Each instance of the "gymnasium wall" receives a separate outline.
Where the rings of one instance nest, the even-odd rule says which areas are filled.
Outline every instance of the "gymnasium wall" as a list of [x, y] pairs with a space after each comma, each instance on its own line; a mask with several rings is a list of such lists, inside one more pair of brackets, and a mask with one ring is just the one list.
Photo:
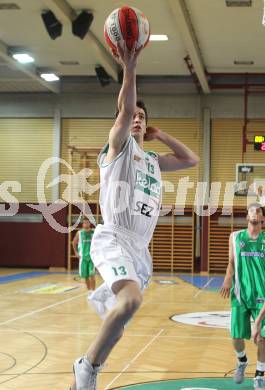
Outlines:
[[[231, 181], [235, 181], [235, 170], [236, 164], [241, 162], [250, 163], [264, 163], [264, 154], [254, 151], [253, 145], [247, 145], [247, 149], [242, 162], [242, 134], [243, 120], [229, 118], [231, 119], [212, 119], [211, 166], [211, 182], [221, 182], [221, 191], [219, 201], [219, 206], [223, 205], [223, 197], [225, 190], [226, 182]], [[162, 173], [163, 181], [170, 183], [169, 188], [170, 192], [164, 192], [163, 201], [166, 204], [174, 204], [176, 199], [176, 193], [178, 186], [179, 180], [184, 177], [189, 177], [189, 181], [194, 182], [194, 189], [198, 180], [202, 180], [204, 160], [203, 147], [203, 130], [201, 122], [195, 119], [178, 118], [176, 119], [150, 119], [149, 124], [160, 128], [179, 139], [186, 144], [190, 146], [192, 150], [200, 156], [201, 160], [200, 165], [194, 168], [180, 171], [179, 173]], [[66, 145], [72, 142], [77, 146], [101, 147], [105, 144], [108, 137], [108, 132], [113, 122], [111, 119], [64, 119], [62, 129], [62, 158], [68, 160], [68, 153]], [[146, 142], [144, 146], [146, 150], [154, 150], [160, 153], [170, 152], [168, 148], [159, 142]], [[255, 130], [250, 133], [249, 137], [253, 136], [254, 132], [261, 133], [265, 127], [265, 123], [255, 123], [252, 127]], [[195, 192], [191, 188], [188, 193], [186, 206], [194, 205]], [[246, 198], [242, 197], [235, 197], [234, 202], [234, 206], [245, 206], [246, 202]], [[75, 170], [79, 170], [83, 167], [79, 165], [74, 165]], [[251, 122], [249, 126], [251, 129]]]
[[[97, 158], [94, 156], [90, 159], [85, 158], [85, 160], [77, 154], [74, 154], [73, 160], [71, 161], [67, 145], [74, 145], [77, 147], [89, 147], [102, 148], [107, 141], [109, 131], [113, 123], [113, 119], [62, 119], [62, 132], [61, 155], [64, 160], [70, 162], [75, 172], [80, 172], [87, 165], [93, 172], [89, 178], [89, 183], [95, 184], [99, 181], [98, 174]], [[97, 201], [98, 193], [93, 193], [89, 199], [93, 202]], [[65, 185], [61, 183], [60, 190], [60, 195], [65, 189]], [[62, 167], [62, 172], [67, 173], [66, 167]]]
[[[0, 181], [13, 180], [19, 180], [22, 186], [21, 193], [15, 193], [16, 198], [21, 202], [37, 202], [36, 182], [38, 170], [42, 162], [53, 155], [53, 120], [48, 118], [0, 118], [0, 127], [1, 140], [0, 147]], [[242, 131], [243, 121], [239, 119], [212, 119], [211, 167], [211, 182], [220, 181], [222, 186], [219, 206], [222, 202], [226, 181], [235, 181], [235, 167], [236, 163], [242, 162]], [[175, 202], [179, 179], [186, 176], [194, 183], [202, 179], [203, 161], [203, 131], [200, 121], [195, 119], [179, 118], [171, 119], [151, 119], [149, 124], [159, 126], [170, 134], [176, 136], [183, 142], [190, 146], [194, 151], [200, 155], [201, 161], [200, 166], [177, 173], [164, 173], [162, 179], [170, 183], [169, 188], [170, 192], [164, 192], [164, 204], [170, 204]], [[80, 119], [75, 118], [62, 120], [62, 131], [61, 158], [68, 160], [67, 144], [72, 144], [79, 146], [102, 147], [107, 139], [109, 129], [113, 123], [113, 119]], [[253, 151], [253, 145], [248, 145], [244, 158], [245, 163], [264, 163], [263, 153]], [[165, 153], [170, 149], [158, 142], [146, 143], [146, 148], [161, 153]], [[188, 190], [187, 205], [192, 205], [194, 201], [194, 191]], [[245, 205], [245, 198], [235, 197], [235, 206]], [[51, 189], [45, 188], [46, 200], [51, 201]], [[259, 125], [255, 124], [255, 129], [260, 132], [265, 127], [265, 123], [260, 123]], [[50, 182], [53, 176], [50, 169], [46, 178], [46, 184]], [[77, 172], [83, 167], [74, 163], [74, 168]]]
[[[66, 267], [66, 263], [67, 235], [59, 233], [50, 227], [47, 221], [42, 217], [41, 213], [33, 209], [24, 203], [20, 203], [18, 212], [15, 217], [9, 217], [5, 221], [0, 221], [0, 265], [3, 267], [27, 267], [38, 268], [61, 267]], [[57, 222], [64, 226], [66, 225], [67, 211], [67, 207], [56, 213], [55, 217]], [[4, 207], [10, 208], [9, 204]], [[5, 205], [1, 204], [1, 207]], [[33, 217], [37, 217], [37, 220]]]
[[[108, 139], [108, 134], [114, 120], [106, 119], [64, 119], [62, 123], [62, 150], [61, 154], [63, 159], [69, 160], [69, 156], [67, 146], [69, 144], [73, 144], [77, 147], [82, 147], [86, 146], [93, 147], [103, 147]], [[191, 119], [153, 119], [149, 121], [149, 126], [157, 126], [186, 144], [198, 155], [202, 149], [202, 130], [197, 120]], [[179, 180], [183, 177], [188, 176], [190, 181], [196, 184], [199, 178], [199, 167], [183, 170], [178, 173], [163, 173], [162, 178], [167, 184], [167, 192], [164, 187], [163, 200], [163, 204], [174, 204], [176, 200], [176, 194], [178, 187]], [[146, 142], [144, 146], [145, 150], [153, 150], [159, 153], [165, 153], [170, 152], [169, 148], [163, 144], [157, 141]], [[191, 190], [188, 191], [187, 204], [194, 204], [194, 192]], [[82, 160], [77, 161], [72, 165], [76, 171], [80, 171], [83, 167]]]
[[[219, 202], [220, 207], [222, 205], [226, 182], [231, 181], [235, 181], [236, 175], [235, 167], [237, 163], [265, 163], [265, 158], [264, 153], [255, 151], [253, 145], [247, 145], [246, 153], [244, 153], [242, 162], [242, 136], [243, 120], [237, 119], [214, 119], [212, 122], [212, 132], [211, 155], [211, 182], [221, 182], [221, 194]], [[260, 123], [250, 122], [248, 126], [248, 138], [253, 139], [254, 134], [265, 134], [265, 121]], [[234, 201], [234, 206], [246, 206], [246, 197], [235, 196]]]
[[[37, 94], [27, 94], [26, 96], [22, 94], [12, 94], [0, 95], [0, 117], [30, 117], [34, 116], [39, 117], [52, 117], [55, 109], [60, 109], [63, 118], [113, 118], [116, 110], [117, 98], [118, 94], [109, 94], [102, 90], [102, 95], [94, 94], [62, 94], [58, 95], [52, 94]], [[186, 95], [162, 96], [142, 95], [138, 98], [144, 98], [147, 105], [150, 117], [158, 118], [162, 117], [173, 118], [179, 117], [183, 118], [194, 118], [200, 116], [200, 109], [201, 99], [196, 95]]]
[[[38, 171], [42, 162], [53, 154], [53, 119], [49, 118], [0, 118], [0, 173], [0, 183], [4, 181], [19, 181], [21, 184], [21, 191], [14, 194], [19, 202], [33, 202], [37, 201], [37, 177]], [[45, 193], [47, 201], [51, 201], [51, 189], [46, 189]], [[50, 169], [47, 174], [46, 181], [48, 183], [52, 180], [52, 175]]]
[[[36, 189], [36, 179], [39, 166], [47, 158], [53, 155], [55, 125], [53, 117], [55, 110], [60, 110], [62, 118], [61, 127], [61, 157], [69, 161], [67, 145], [101, 147], [106, 143], [109, 130], [113, 122], [113, 114], [115, 110], [116, 96], [62, 95], [58, 96], [46, 94], [32, 95], [0, 95], [0, 182], [7, 180], [19, 180], [22, 185], [22, 192], [14, 194], [20, 202], [37, 202]], [[211, 169], [211, 181], [220, 181], [222, 185], [220, 204], [222, 204], [225, 182], [235, 180], [235, 164], [241, 162], [243, 113], [243, 96], [214, 95], [210, 96], [180, 95], [176, 96], [144, 96], [149, 112], [150, 120], [149, 124], [157, 126], [175, 136], [188, 145], [200, 156], [201, 161], [198, 167], [176, 173], [163, 174], [163, 179], [173, 185], [172, 192], [165, 192], [163, 201], [165, 205], [175, 203], [178, 182], [181, 177], [189, 176], [189, 180], [195, 183], [202, 180], [204, 162], [203, 145], [202, 111], [204, 107], [210, 109], [212, 120]], [[66, 258], [66, 236], [54, 232], [49, 232], [47, 226], [13, 224], [0, 223], [0, 233], [3, 238], [0, 263], [5, 265], [64, 266]], [[179, 237], [178, 229], [183, 229], [180, 224], [171, 229], [171, 216], [164, 226], [160, 225], [154, 237], [152, 251], [156, 265], [161, 268], [161, 250], [167, 257], [170, 250], [175, 247], [170, 261], [176, 271], [180, 265], [187, 270], [192, 268], [190, 260], [193, 253], [187, 253], [187, 264], [182, 265], [178, 256], [183, 257], [183, 247], [178, 254], [179, 243], [175, 236]], [[250, 100], [249, 115], [253, 118], [264, 117], [263, 111], [264, 103], [260, 96], [253, 96]], [[253, 145], [249, 145], [243, 162], [264, 162], [262, 153], [254, 152]], [[35, 250], [36, 235], [51, 236], [53, 240], [44, 242], [45, 250], [40, 257]], [[167, 152], [167, 148], [158, 142], [151, 142], [145, 144], [145, 149], [154, 150], [160, 153]], [[18, 245], [22, 251], [18, 250], [14, 251], [12, 260], [9, 256], [8, 250], [12, 245], [12, 232], [19, 236]], [[163, 249], [159, 238], [163, 233], [167, 238], [169, 233], [173, 238], [167, 241], [167, 246]], [[194, 202], [194, 191], [189, 189], [186, 206], [192, 206]], [[74, 161], [73, 167], [76, 172], [83, 168], [82, 161]], [[245, 202], [245, 198], [236, 197], [234, 206], [242, 206]], [[52, 200], [51, 189], [46, 189], [46, 201]], [[46, 185], [52, 180], [52, 172], [48, 171]], [[28, 236], [34, 237], [35, 242], [26, 244]], [[265, 128], [265, 122], [259, 125], [259, 132]], [[61, 168], [61, 173], [68, 173], [65, 168]], [[61, 194], [65, 187], [61, 186]], [[226, 257], [224, 253], [224, 267]], [[59, 245], [55, 247], [58, 239]], [[53, 250], [58, 250], [57, 255]], [[95, 163], [92, 167], [97, 168]], [[186, 228], [190, 229], [189, 223]]]
[[[60, 109], [63, 118], [112, 118], [116, 108], [117, 94], [109, 94], [102, 88], [102, 94], [72, 93], [59, 95], [46, 93], [32, 94], [0, 94], [0, 117], [5, 117], [9, 118], [16, 117], [20, 118], [25, 117], [53, 117], [55, 109]], [[146, 94], [142, 90], [139, 97], [144, 99], [148, 108], [149, 116], [153, 118], [200, 118], [202, 109], [206, 107], [210, 109], [212, 118], [243, 118], [244, 112], [243, 95], [235, 94], [214, 94], [208, 95], [178, 94], [177, 90], [175, 95], [158, 94], [154, 95]], [[249, 116], [255, 118], [264, 118], [264, 98], [262, 94], [251, 94], [249, 100]]]

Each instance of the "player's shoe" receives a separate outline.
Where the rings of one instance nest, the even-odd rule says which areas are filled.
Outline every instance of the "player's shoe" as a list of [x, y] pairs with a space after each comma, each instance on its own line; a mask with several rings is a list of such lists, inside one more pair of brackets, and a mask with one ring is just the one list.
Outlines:
[[94, 290], [88, 290], [87, 300], [89, 301], [92, 294], [93, 294]]
[[248, 362], [244, 363], [238, 363], [236, 368], [234, 374], [233, 378], [235, 383], [239, 384], [243, 383], [244, 379], [245, 371], [248, 364]]
[[258, 376], [254, 378], [254, 389], [257, 390], [265, 390], [265, 382], [264, 377]]
[[75, 377], [75, 386], [72, 386], [71, 390], [96, 390], [97, 388], [97, 375], [99, 371], [100, 367], [94, 368], [91, 364], [85, 357], [81, 357], [74, 362], [73, 369]]

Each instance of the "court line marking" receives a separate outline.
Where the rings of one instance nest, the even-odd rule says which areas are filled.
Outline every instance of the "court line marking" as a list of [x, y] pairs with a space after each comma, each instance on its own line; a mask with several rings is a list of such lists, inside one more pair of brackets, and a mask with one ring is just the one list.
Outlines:
[[[123, 374], [127, 375], [134, 374], [148, 373], [149, 374], [156, 373], [181, 374], [217, 374], [228, 375], [228, 374], [233, 372], [235, 370], [231, 368], [231, 372], [225, 373], [222, 371], [180, 371], [158, 370], [144, 370], [128, 371]], [[25, 376], [52, 375], [72, 375], [73, 373], [72, 371], [69, 371], [65, 372], [37, 372], [29, 373], [31, 372], [24, 373]], [[119, 373], [116, 371], [101, 371], [100, 375], [105, 374], [112, 374]], [[8, 374], [2, 373], [4, 374], [0, 374], [0, 378], [2, 376], [11, 376], [22, 375], [17, 373], [12, 374]], [[248, 378], [253, 378], [253, 375], [250, 373], [245, 373], [245, 377]], [[248, 366], [248, 367], [253, 366], [254, 368], [257, 364], [253, 363]], [[179, 378], [176, 380], [188, 379], [192, 379], [190, 378]], [[230, 378], [227, 376], [226, 376], [219, 377], [223, 379], [226, 378]], [[194, 379], [199, 379], [202, 377], [194, 377]]]
[[1, 382], [0, 381], [0, 386], [8, 382], [10, 382], [21, 377], [22, 376], [26, 373], [30, 372], [31, 370], [35, 369], [41, 364], [44, 362], [48, 354], [48, 348], [45, 342], [42, 340], [37, 336], [33, 334], [29, 334], [29, 336], [30, 336], [39, 342], [43, 348], [44, 352], [42, 354], [41, 358], [34, 364], [29, 368], [28, 368], [21, 373], [18, 374]]
[[11, 319], [1, 322], [0, 321], [0, 326], [6, 325], [16, 321], [33, 315], [44, 311], [54, 307], [56, 307], [60, 305], [73, 300], [80, 297], [87, 295], [87, 291], [86, 293], [80, 294], [55, 303], [32, 311], [26, 313]]
[[[34, 330], [29, 330], [19, 329], [15, 330], [4, 329], [0, 330], [0, 335], [3, 334], [7, 334], [28, 333], [44, 334], [51, 335], [97, 335], [98, 333], [97, 331], [87, 332], [78, 332], [56, 331]], [[164, 336], [160, 336], [160, 338], [164, 338], [165, 339], [169, 338], [192, 339], [208, 339], [212, 337], [213, 336], [192, 336], [170, 335], [166, 335]], [[125, 333], [123, 337], [150, 337], [154, 335], [152, 334], [145, 334]], [[227, 340], [231, 341], [231, 337], [216, 337], [216, 339], [221, 340]], [[223, 328], [218, 328], [218, 330], [221, 329], [223, 330]], [[214, 329], [216, 328], [211, 328]]]
[[203, 287], [197, 291], [197, 292], [194, 296], [194, 298], [198, 298], [197, 297], [200, 293], [204, 291], [204, 289], [210, 285], [210, 283], [214, 280], [214, 276], [213, 278], [209, 279]]
[[105, 390], [109, 389], [112, 384], [130, 367], [132, 363], [134, 363], [141, 354], [144, 353], [155, 340], [160, 337], [160, 336], [164, 331], [164, 329], [161, 329], [143, 348], [132, 358], [122, 370], [104, 389]]
[[[158, 304], [163, 305], [172, 306], [176, 307], [177, 304], [184, 304], [187, 306], [194, 306], [194, 296], [191, 296], [190, 299], [192, 300], [188, 301], [178, 301], [174, 302], [158, 301], [151, 301], [151, 300], [146, 303], [141, 304], [141, 309], [144, 305], [157, 306]], [[202, 303], [200, 304], [202, 308], [205, 306], [205, 311], [208, 307], [215, 306], [216, 308], [216, 296], [208, 300], [207, 306]], [[64, 316], [65, 315], [71, 315], [74, 313], [63, 313]], [[34, 294], [34, 297], [39, 296], [41, 296], [38, 294]], [[62, 313], [55, 313], [55, 315], [61, 315]], [[32, 294], [27, 294], [27, 298], [29, 296], [32, 296]], [[5, 298], [9, 297], [12, 295], [7, 295], [9, 296], [5, 296]], [[140, 313], [140, 315], [144, 315], [145, 314], [141, 314], [140, 311], [139, 312], [138, 317]], [[0, 297], [1, 299], [1, 295], [0, 293]], [[9, 301], [12, 302], [12, 300]], [[94, 310], [93, 313], [95, 313]]]

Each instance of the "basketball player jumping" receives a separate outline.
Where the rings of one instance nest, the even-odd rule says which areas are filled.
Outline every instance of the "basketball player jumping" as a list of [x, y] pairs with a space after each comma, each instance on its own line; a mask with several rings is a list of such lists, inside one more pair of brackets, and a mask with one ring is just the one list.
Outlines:
[[[105, 282], [105, 287], [115, 298], [115, 305], [107, 314], [97, 336], [85, 355], [74, 362], [75, 381], [71, 390], [95, 390], [98, 371], [123, 333], [124, 327], [141, 305], [142, 299], [142, 291], [147, 285], [152, 273], [152, 261], [148, 250], [148, 246], [157, 222], [161, 203], [161, 176], [160, 171], [173, 171], [194, 166], [198, 163], [199, 159], [190, 149], [174, 138], [157, 128], [147, 128], [147, 112], [143, 102], [136, 102], [136, 69], [137, 59], [141, 50], [136, 51], [134, 46], [130, 51], [124, 46], [118, 48], [118, 55], [124, 71], [123, 82], [118, 101], [118, 114], [114, 125], [110, 131], [108, 143], [99, 156], [100, 176], [101, 184], [100, 203], [104, 224], [96, 227], [91, 246], [91, 253], [92, 259]], [[143, 139], [150, 140], [159, 140], [169, 147], [173, 152], [166, 155], [160, 156], [153, 152], [143, 152]]]
[[[255, 320], [258, 316], [258, 326], [261, 322], [261, 317], [259, 313], [265, 301], [265, 232], [262, 231], [262, 225], [265, 219], [265, 209], [259, 204], [251, 204], [248, 208], [247, 218], [248, 224], [247, 229], [234, 232], [230, 235], [229, 252], [229, 264], [227, 269], [226, 276], [221, 291], [222, 297], [227, 297], [231, 294], [231, 334], [235, 351], [238, 359], [237, 366], [234, 375], [234, 380], [238, 385], [244, 381], [244, 375], [248, 362], [245, 350], [245, 344], [244, 339], [251, 339], [251, 317]], [[265, 390], [264, 374], [265, 370], [265, 338], [259, 337], [258, 343], [257, 360], [257, 366], [254, 381], [254, 388], [257, 390]], [[257, 340], [257, 335], [255, 332], [255, 337]]]

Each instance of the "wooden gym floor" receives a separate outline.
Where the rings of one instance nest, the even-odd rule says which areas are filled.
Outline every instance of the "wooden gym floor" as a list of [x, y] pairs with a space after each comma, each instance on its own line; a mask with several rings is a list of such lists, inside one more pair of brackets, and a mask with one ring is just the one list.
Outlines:
[[[74, 275], [63, 273], [38, 273], [34, 270], [0, 269], [0, 389], [39, 390], [68, 390], [72, 379], [71, 369], [73, 360], [83, 354], [95, 336], [101, 321], [89, 306], [85, 287], [78, 281], [74, 281]], [[117, 388], [130, 384], [182, 378], [220, 377], [231, 376], [231, 371], [234, 367], [235, 361], [228, 330], [214, 327], [202, 327], [174, 322], [169, 318], [176, 314], [229, 310], [229, 302], [222, 299], [216, 290], [206, 290], [211, 283], [212, 277], [200, 289], [176, 276], [164, 276], [155, 276], [144, 296], [144, 303], [134, 319], [128, 327], [123, 338], [113, 352], [99, 378], [99, 390]], [[249, 376], [255, 371], [255, 346], [249, 341], [248, 352], [251, 363], [248, 369]], [[176, 284], [158, 284], [158, 280], [175, 280]], [[61, 287], [70, 290], [59, 294]]]

